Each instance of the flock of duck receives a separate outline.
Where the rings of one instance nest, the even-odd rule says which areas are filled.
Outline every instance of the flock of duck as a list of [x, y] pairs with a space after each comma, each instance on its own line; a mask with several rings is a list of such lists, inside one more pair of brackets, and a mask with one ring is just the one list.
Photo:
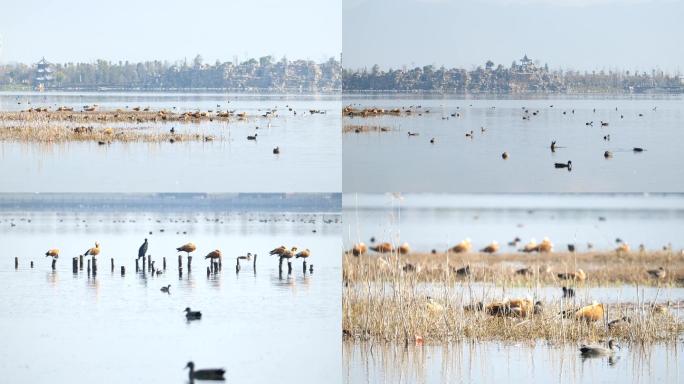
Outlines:
[[[224, 380], [225, 369], [204, 369], [196, 370], [193, 361], [187, 363], [185, 368], [189, 370], [189, 378], [191, 382], [194, 380]], [[284, 246], [280, 246], [270, 251], [270, 255], [278, 256], [281, 260], [289, 260], [293, 258], [306, 260], [310, 257], [311, 252], [308, 248], [300, 251], [296, 246], [288, 248]], [[201, 311], [193, 311], [189, 306], [184, 310], [186, 321], [193, 321], [202, 319], [202, 315]], [[179, 252], [185, 252], [188, 257], [197, 250], [197, 246], [191, 242], [181, 245], [175, 249]], [[83, 256], [97, 257], [101, 251], [100, 243], [96, 241], [95, 246], [87, 249], [83, 254]], [[138, 250], [137, 260], [141, 258], [144, 260], [147, 254], [149, 243], [146, 237]], [[222, 257], [221, 250], [217, 249], [206, 254], [205, 258], [211, 261], [220, 260]], [[59, 257], [60, 251], [56, 248], [52, 248], [45, 252], [45, 257], [51, 257], [56, 261]], [[257, 254], [247, 253], [247, 255], [237, 256], [237, 260], [250, 260]], [[160, 292], [170, 294], [171, 284], [160, 287]], [[313, 265], [310, 265], [310, 271], [313, 272]]]

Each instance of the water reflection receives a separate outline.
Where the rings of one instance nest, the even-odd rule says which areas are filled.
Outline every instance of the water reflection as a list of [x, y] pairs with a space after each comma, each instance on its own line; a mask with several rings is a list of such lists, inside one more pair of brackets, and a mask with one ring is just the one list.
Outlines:
[[678, 343], [648, 344], [630, 344], [615, 355], [587, 359], [580, 356], [578, 346], [573, 344], [551, 344], [544, 342], [512, 343], [496, 342], [459, 342], [441, 345], [411, 346], [405, 347], [392, 344], [373, 344], [346, 342], [343, 347], [345, 374], [344, 379], [346, 383], [439, 383], [462, 382], [492, 383], [511, 382], [612, 382], [637, 383], [681, 382], [678, 364], [682, 363]]

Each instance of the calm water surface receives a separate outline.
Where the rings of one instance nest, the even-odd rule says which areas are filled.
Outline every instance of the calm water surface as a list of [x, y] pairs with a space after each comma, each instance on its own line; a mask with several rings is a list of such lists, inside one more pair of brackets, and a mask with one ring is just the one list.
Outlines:
[[[332, 213], [273, 213], [245, 212], [234, 214], [222, 211], [147, 211], [135, 211], [20, 212], [8, 210], [0, 211], [0, 234], [4, 248], [0, 272], [0, 298], [3, 314], [0, 318], [0, 367], [4, 376], [3, 382], [22, 383], [55, 382], [182, 383], [187, 381], [187, 372], [182, 369], [190, 359], [200, 368], [226, 367], [228, 381], [244, 383], [298, 382], [303, 383], [340, 382], [342, 378], [330, 372], [341, 372], [340, 321], [340, 267], [339, 215]], [[294, 262], [294, 275], [279, 277], [276, 260], [268, 255], [268, 250], [282, 244], [311, 249], [314, 274], [303, 274], [301, 262]], [[138, 247], [146, 236], [150, 242], [149, 251], [159, 268], [165, 256], [168, 264], [165, 274], [153, 277], [135, 273], [134, 261]], [[90, 278], [85, 270], [72, 274], [70, 258], [85, 251], [97, 239], [101, 244], [97, 276]], [[197, 244], [192, 271], [178, 275], [176, 248], [190, 240]], [[204, 255], [217, 247], [224, 253], [223, 270], [218, 276], [207, 277]], [[235, 257], [247, 252], [258, 253], [257, 271], [247, 262], [239, 274], [235, 272]], [[62, 250], [55, 272], [43, 253], [53, 246]], [[188, 306], [203, 313], [202, 320], [187, 324], [182, 310]], [[159, 288], [171, 283], [171, 295], [162, 294]], [[110, 271], [110, 257], [115, 259], [116, 270]], [[14, 256], [20, 259], [19, 270], [14, 269]], [[126, 265], [125, 277], [120, 274], [120, 265]]]
[[[243, 122], [205, 122], [197, 124], [159, 123], [131, 124], [119, 123], [108, 125], [113, 127], [140, 128], [166, 132], [173, 126], [179, 132], [189, 132], [216, 136], [217, 140], [210, 142], [154, 143], [115, 143], [103, 147], [94, 142], [71, 142], [55, 144], [0, 142], [0, 176], [3, 192], [154, 192], [163, 191], [186, 192], [337, 192], [341, 187], [340, 101], [337, 95], [259, 95], [235, 94], [118, 93], [50, 93], [0, 93], [0, 111], [27, 109], [31, 106], [72, 106], [79, 110], [85, 104], [98, 104], [105, 110], [137, 106], [171, 110], [174, 106], [177, 112], [217, 109], [247, 112], [249, 116], [260, 116], [266, 109], [277, 108], [279, 117], [271, 120], [271, 128], [265, 118], [256, 118]], [[247, 141], [245, 137], [258, 132], [258, 141]], [[318, 109], [327, 113], [310, 115], [308, 109]], [[272, 151], [277, 145], [282, 152], [275, 156]], [[287, 105], [299, 113], [288, 112]]]
[[[394, 127], [393, 133], [343, 134], [343, 191], [348, 192], [382, 192], [391, 191], [414, 192], [636, 192], [649, 191], [660, 192], [684, 190], [684, 161], [680, 155], [680, 144], [684, 139], [684, 98], [680, 96], [637, 96], [599, 97], [595, 96], [488, 99], [467, 99], [452, 97], [439, 97], [346, 95], [342, 104], [360, 107], [399, 108], [419, 105], [431, 112], [407, 117], [344, 118], [343, 124], [366, 124]], [[554, 168], [554, 162], [573, 162], [572, 172]], [[540, 113], [529, 120], [523, 120], [523, 107]], [[549, 147], [553, 139], [559, 147], [554, 154]], [[604, 159], [605, 150], [613, 151], [613, 159]], [[632, 147], [644, 147], [646, 152], [632, 153]], [[475, 131], [474, 139], [464, 137], [471, 130]], [[419, 136], [409, 137], [407, 131], [418, 132]], [[510, 157], [504, 161], [500, 156], [507, 151]], [[609, 126], [601, 128], [600, 121], [608, 122]], [[610, 141], [604, 141], [603, 135], [610, 135]], [[461, 117], [451, 117], [451, 113], [460, 113]], [[588, 121], [594, 121], [593, 126], [585, 126]], [[435, 145], [429, 142], [435, 137]]]
[[586, 250], [589, 242], [597, 249], [614, 249], [615, 239], [620, 238], [635, 249], [642, 243], [649, 249], [658, 249], [670, 243], [674, 249], [684, 248], [684, 240], [681, 235], [684, 230], [684, 194], [653, 195], [571, 195], [437, 195], [431, 194], [381, 195], [345, 194], [343, 198], [344, 220], [344, 241], [347, 248], [357, 241], [367, 242], [374, 235], [378, 241], [408, 241], [414, 250], [427, 251], [434, 249], [443, 250], [469, 237], [477, 250], [495, 240], [502, 245], [501, 251], [515, 251], [517, 247], [510, 247], [506, 244], [517, 236], [525, 243], [533, 238], [540, 242], [546, 235], [553, 241], [557, 250], [565, 250], [568, 243], [576, 244], [578, 250]]
[[344, 382], [352, 384], [365, 383], [570, 383], [676, 383], [684, 381], [684, 372], [681, 367], [684, 362], [683, 346], [682, 340], [667, 344], [641, 345], [624, 344], [614, 357], [584, 359], [580, 357], [577, 344], [550, 345], [543, 342], [533, 343], [469, 342], [406, 348], [390, 344], [376, 344], [344, 343]]

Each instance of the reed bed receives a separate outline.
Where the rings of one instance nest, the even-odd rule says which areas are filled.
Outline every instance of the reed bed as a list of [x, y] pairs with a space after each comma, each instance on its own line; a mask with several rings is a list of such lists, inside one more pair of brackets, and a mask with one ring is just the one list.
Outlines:
[[402, 116], [421, 115], [424, 113], [430, 113], [430, 110], [424, 109], [420, 106], [416, 106], [386, 109], [382, 108], [355, 108], [351, 106], [345, 106], [342, 111], [342, 115], [349, 117], [368, 117], [391, 116]]
[[83, 127], [71, 127], [64, 125], [42, 123], [26, 125], [0, 127], [0, 141], [34, 142], [43, 143], [53, 143], [73, 141], [84, 142], [97, 142], [101, 144], [107, 144], [115, 142], [160, 142], [207, 141], [220, 140], [212, 136], [206, 136], [198, 134], [161, 132], [157, 130], [132, 129], [128, 128]]
[[[540, 302], [541, 312], [521, 317], [491, 315], [473, 305], [479, 302], [488, 303], [505, 300], [505, 297], [491, 297], [484, 285], [475, 286], [474, 278], [461, 279], [446, 273], [431, 275], [431, 290], [426, 292], [425, 281], [420, 272], [405, 272], [401, 266], [406, 256], [386, 255], [389, 268], [379, 268], [375, 257], [358, 257], [344, 255], [343, 332], [346, 339], [412, 343], [417, 340], [429, 342], [457, 341], [467, 339], [517, 341], [540, 339], [559, 342], [595, 341], [613, 337], [622, 340], [646, 342], [651, 341], [675, 340], [684, 329], [680, 314], [684, 306], [684, 302], [670, 303], [643, 300], [637, 296], [636, 300], [606, 304], [603, 321], [589, 322], [577, 320], [572, 315], [576, 309], [591, 303], [588, 297], [560, 298]], [[502, 287], [510, 283], [493, 274], [487, 281], [495, 287]], [[528, 284], [532, 293], [542, 282], [529, 280]], [[629, 321], [609, 326], [610, 321], [628, 317]], [[420, 258], [427, 255], [407, 255]], [[568, 310], [569, 316], [561, 315]]]
[[[452, 284], [465, 281], [482, 282], [491, 282], [499, 285], [516, 286], [528, 286], [534, 284], [565, 286], [581, 285], [586, 286], [633, 284], [648, 286], [684, 286], [684, 253], [672, 251], [655, 251], [633, 252], [598, 251], [592, 252], [514, 253], [488, 254], [475, 252], [463, 253], [411, 253], [403, 256], [396, 252], [383, 254], [368, 254], [357, 257], [347, 252], [343, 258], [345, 282], [352, 283], [371, 281], [393, 281], [404, 276], [410, 275], [412, 279], [423, 282], [441, 282]], [[570, 273], [582, 269], [587, 276], [585, 281], [562, 280], [558, 277], [558, 273]], [[654, 278], [646, 272], [660, 267], [664, 267], [667, 276], [661, 278]], [[466, 275], [457, 273], [458, 269], [469, 266], [470, 273]], [[517, 273], [526, 268], [526, 274]]]
[[345, 124], [343, 127], [343, 133], [362, 133], [389, 132], [397, 130], [390, 127], [385, 126], [371, 125], [353, 125]]

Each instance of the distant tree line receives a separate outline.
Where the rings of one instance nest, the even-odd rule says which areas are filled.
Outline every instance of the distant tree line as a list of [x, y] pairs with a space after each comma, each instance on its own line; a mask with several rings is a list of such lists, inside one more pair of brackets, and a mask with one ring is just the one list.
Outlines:
[[549, 70], [548, 65], [538, 66], [525, 56], [520, 63], [514, 62], [508, 67], [488, 61], [484, 67], [480, 66], [470, 71], [457, 68], [435, 67], [431, 65], [409, 69], [390, 69], [384, 72], [377, 64], [370, 69], [343, 70], [343, 90], [348, 91], [385, 91], [410, 92], [471, 93], [562, 92], [648, 92], [657, 91], [679, 93], [684, 93], [684, 79], [678, 75], [670, 75], [663, 72], [654, 70], [650, 73], [634, 71], [602, 71], [583, 72], [567, 70]]
[[283, 58], [277, 61], [271, 55], [238, 63], [217, 61], [213, 64], [205, 64], [198, 54], [190, 64], [185, 61], [173, 63], [158, 61], [150, 61], [135, 63], [100, 60], [90, 63], [77, 63], [49, 64], [50, 80], [46, 81], [39, 75], [35, 64], [12, 64], [0, 66], [0, 85], [6, 88], [15, 86], [36, 87], [42, 82], [47, 89], [89, 89], [104, 88], [127, 89], [166, 89], [170, 90], [197, 89], [263, 90], [282, 91], [333, 91], [341, 89], [341, 66], [339, 61], [333, 58], [321, 63], [308, 60], [290, 60]]

